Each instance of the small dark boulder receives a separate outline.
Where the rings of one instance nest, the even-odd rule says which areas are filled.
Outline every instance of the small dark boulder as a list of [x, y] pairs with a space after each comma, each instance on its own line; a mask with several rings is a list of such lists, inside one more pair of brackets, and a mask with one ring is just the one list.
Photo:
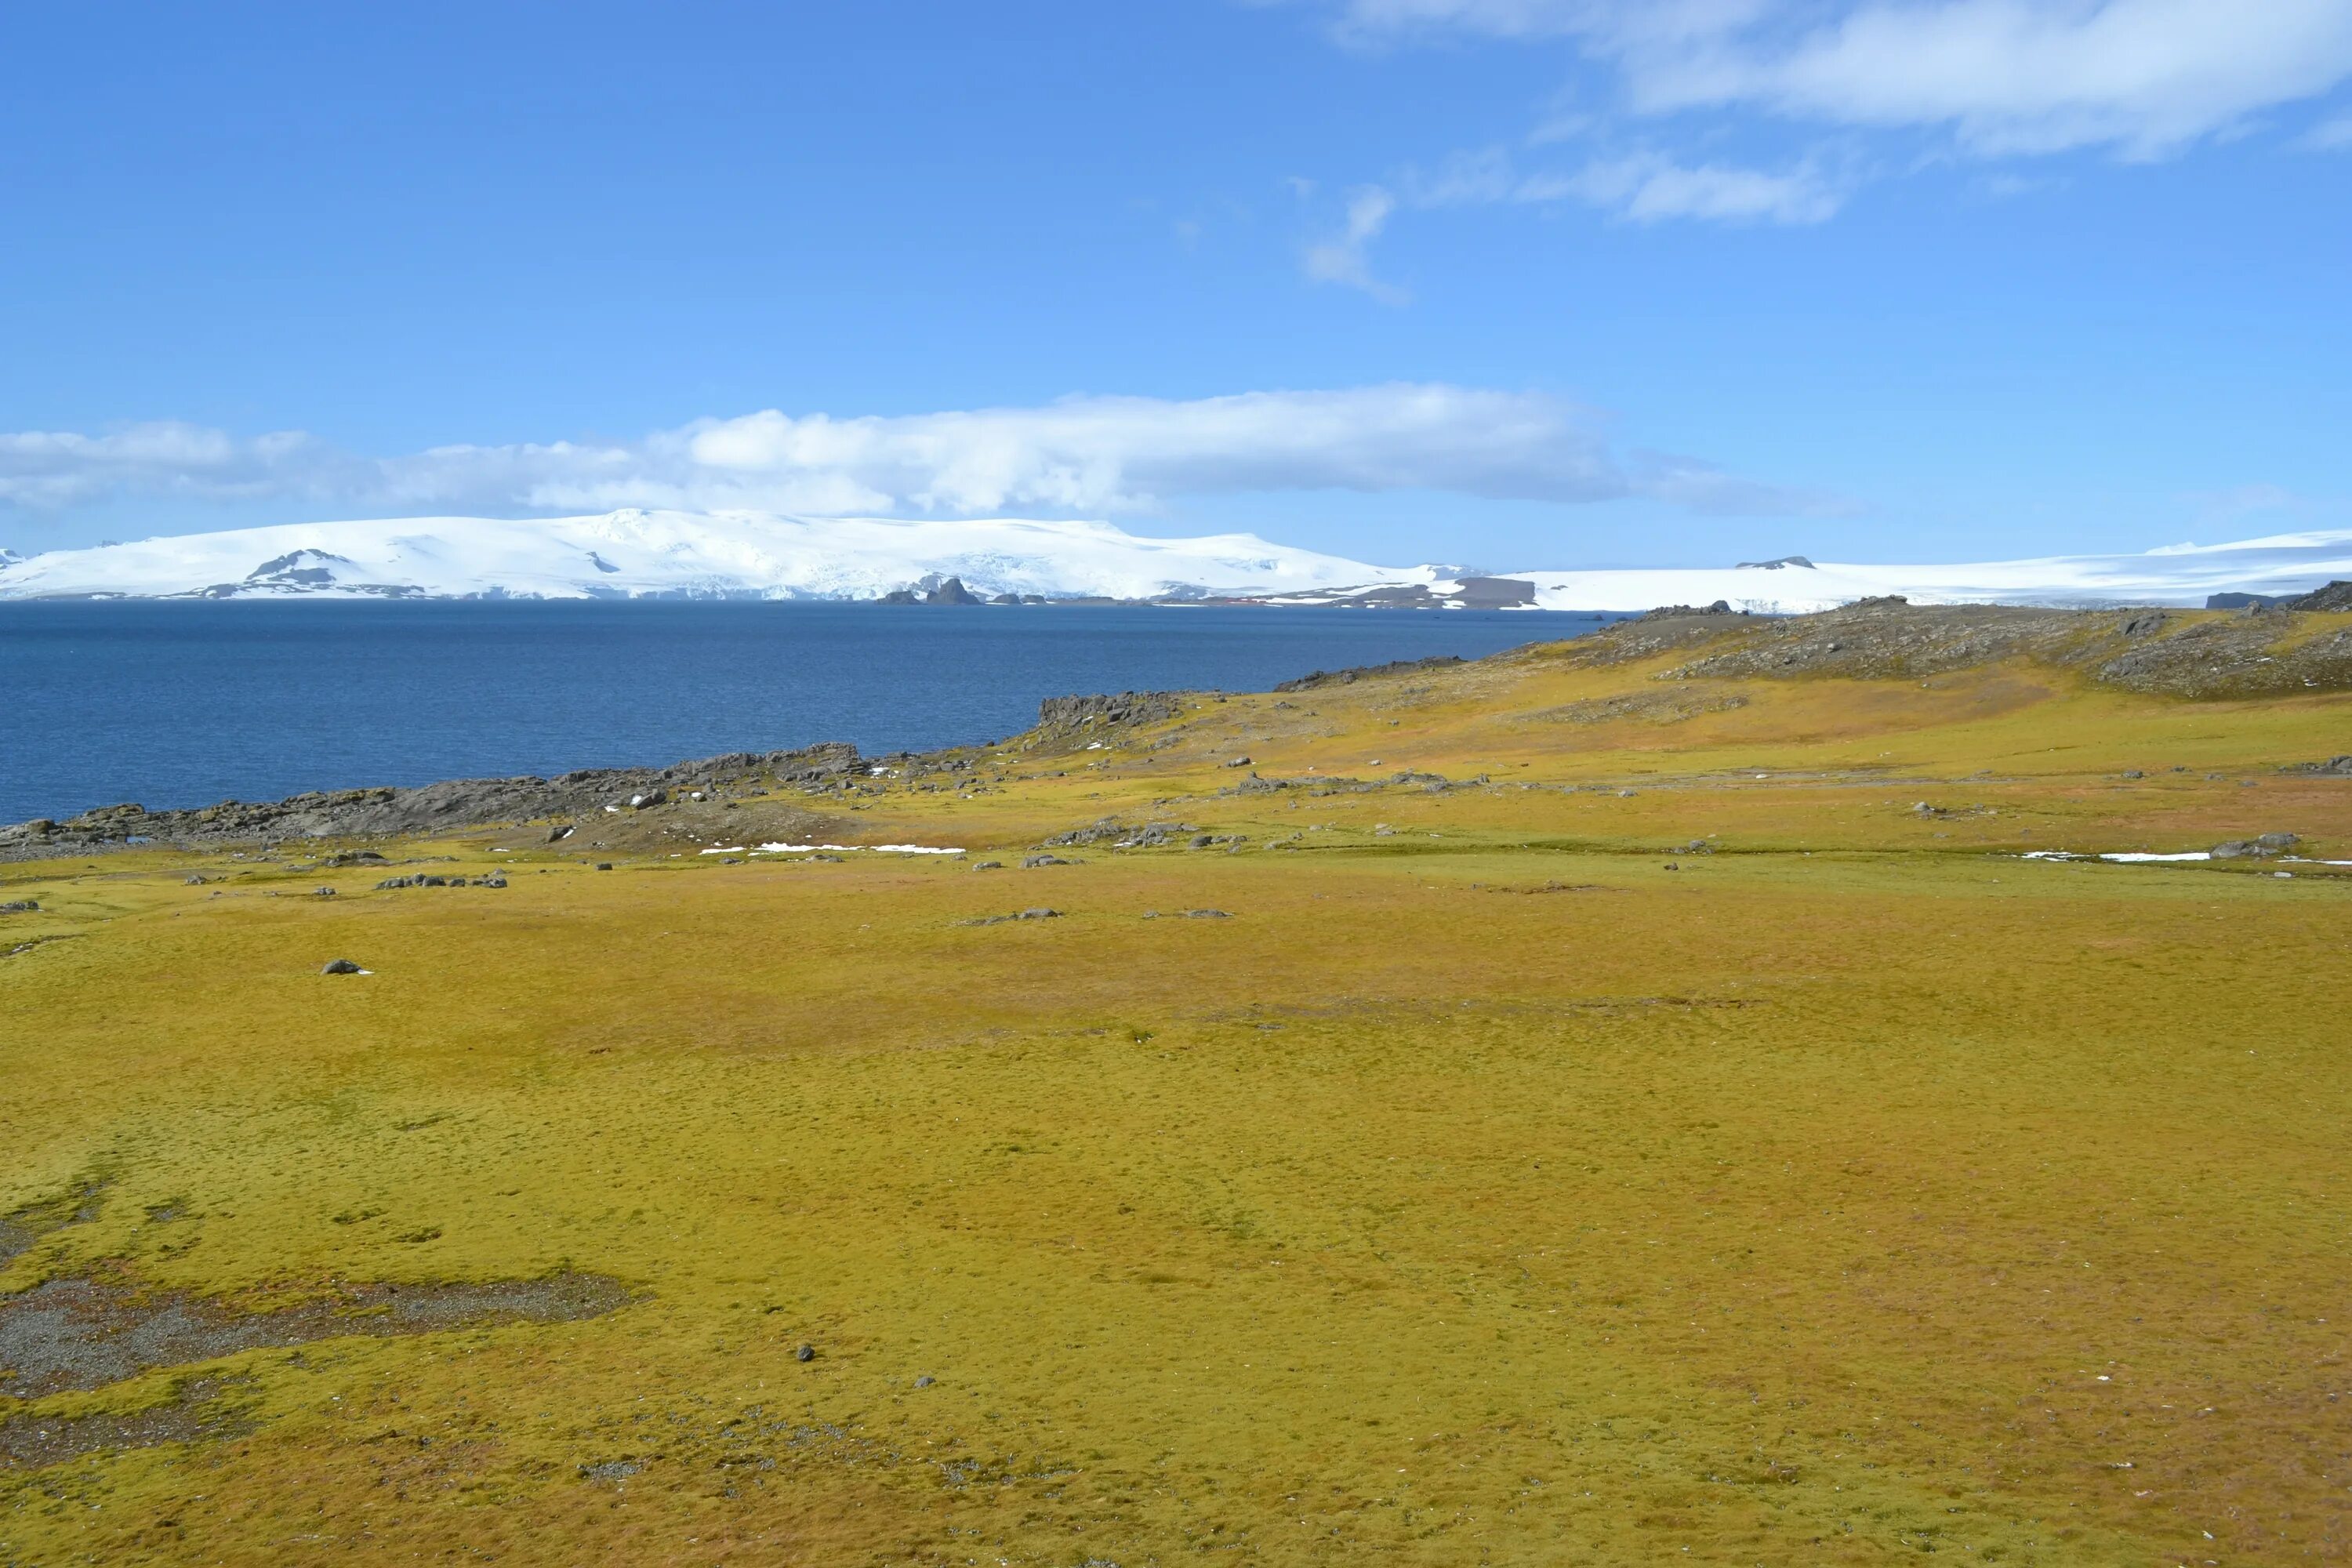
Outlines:
[[817, 1355], [812, 1344], [803, 1343], [793, 1352], [795, 1361], [802, 1363], [812, 1362]]
[[20, 913], [37, 912], [40, 907], [37, 900], [29, 900], [0, 902], [0, 913]]
[[320, 973], [328, 975], [358, 974], [369, 973], [350, 960], [340, 958], [330, 962], [322, 967]]

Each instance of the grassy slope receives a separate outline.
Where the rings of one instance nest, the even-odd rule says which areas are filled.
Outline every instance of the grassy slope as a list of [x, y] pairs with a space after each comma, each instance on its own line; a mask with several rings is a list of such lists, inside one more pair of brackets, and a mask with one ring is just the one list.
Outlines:
[[[0, 961], [0, 1210], [105, 1177], [106, 1207], [0, 1272], [0, 1289], [97, 1267], [205, 1294], [596, 1268], [647, 1292], [609, 1319], [245, 1353], [250, 1436], [0, 1472], [0, 1561], [1038, 1562], [1263, 1561], [1863, 1563], [1927, 1545], [2005, 1563], [2262, 1562], [2346, 1555], [2346, 984], [2352, 979], [2352, 884], [2326, 871], [2030, 864], [1988, 849], [2190, 847], [2280, 827], [2352, 859], [2352, 783], [2274, 771], [2346, 748], [2352, 699], [2188, 704], [2107, 692], [2024, 666], [1914, 681], [1674, 682], [1697, 716], [1591, 721], [1595, 702], [1652, 700], [1656, 669], [1532, 657], [1292, 695], [1232, 699], [1098, 750], [1014, 754], [1000, 793], [877, 791], [843, 833], [1008, 850], [1108, 814], [1250, 835], [1245, 853], [1066, 851], [1085, 865], [982, 873], [941, 861], [789, 865], [625, 858], [615, 872], [488, 837], [416, 849], [510, 867], [510, 888], [367, 892], [377, 876], [155, 857], [7, 868], [0, 896], [39, 898], [0, 938], [69, 937]], [[1488, 773], [1488, 789], [1223, 795], [1244, 752], [1262, 775]], [[172, 1373], [37, 1406], [128, 1409], [168, 1396]], [[1044, 903], [1064, 919], [975, 928], [959, 921]], [[1658, 848], [1707, 835], [1719, 848], [1664, 872]], [[362, 981], [314, 973], [341, 953], [376, 971]]]

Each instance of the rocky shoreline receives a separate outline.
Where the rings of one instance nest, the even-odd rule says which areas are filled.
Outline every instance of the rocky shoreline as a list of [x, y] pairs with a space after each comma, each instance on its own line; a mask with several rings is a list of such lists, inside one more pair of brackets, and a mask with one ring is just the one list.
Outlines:
[[[1496, 663], [1538, 657], [1598, 666], [1680, 654], [1687, 659], [1656, 677], [1665, 682], [1723, 678], [1917, 679], [2011, 659], [2075, 671], [2095, 683], [2152, 695], [2210, 700], [2352, 689], [2352, 626], [2309, 625], [2309, 616], [2334, 616], [2339, 595], [2308, 609], [2259, 605], [2224, 617], [2166, 610], [2071, 611], [1992, 606], [1913, 606], [1893, 596], [1800, 617], [1757, 616], [1717, 605], [1667, 606], [1562, 644], [1535, 643], [1490, 657]], [[876, 770], [897, 773], [919, 789], [923, 776], [976, 774], [982, 763], [974, 746], [867, 759], [849, 743], [830, 742], [788, 751], [730, 753], [653, 768], [620, 768], [308, 793], [268, 803], [226, 802], [200, 808], [151, 812], [135, 803], [103, 806], [70, 818], [0, 826], [0, 860], [16, 860], [155, 844], [189, 847], [415, 834], [551, 822], [550, 839], [568, 837], [572, 825], [684, 802], [719, 804], [786, 791], [847, 800]], [[1044, 699], [1035, 728], [1020, 740], [1024, 752], [1074, 748], [1113, 731], [1160, 722], [1222, 693], [1130, 691]], [[1311, 674], [1273, 688], [1278, 694], [1426, 673], [1475, 662], [1441, 657]], [[2352, 756], [2294, 764], [2294, 771], [2335, 776], [2352, 773]]]
[[646, 810], [679, 799], [722, 799], [782, 788], [835, 786], [863, 773], [867, 764], [853, 745], [824, 743], [794, 751], [730, 754], [682, 762], [665, 768], [579, 770], [547, 779], [532, 775], [443, 781], [417, 787], [385, 786], [307, 793], [268, 804], [228, 801], [201, 808], [149, 812], [137, 804], [110, 805], [62, 821], [40, 819], [0, 827], [0, 858], [20, 858], [123, 847], [147, 843], [194, 846], [397, 835], [603, 816], [606, 809]]

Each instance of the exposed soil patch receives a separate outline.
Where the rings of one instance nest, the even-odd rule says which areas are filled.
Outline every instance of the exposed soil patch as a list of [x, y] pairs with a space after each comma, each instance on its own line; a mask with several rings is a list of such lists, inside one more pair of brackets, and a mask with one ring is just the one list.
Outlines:
[[205, 1441], [240, 1436], [253, 1429], [247, 1406], [221, 1398], [234, 1380], [206, 1377], [185, 1381], [167, 1402], [129, 1413], [104, 1412], [71, 1417], [25, 1415], [0, 1421], [0, 1468], [38, 1468], [94, 1453], [150, 1447], [167, 1443]]
[[91, 1180], [68, 1194], [25, 1206], [0, 1217], [0, 1266], [26, 1251], [43, 1237], [69, 1226], [89, 1223], [98, 1217], [103, 1200], [104, 1182]]
[[160, 1367], [189, 1364], [260, 1347], [279, 1347], [344, 1336], [391, 1337], [509, 1322], [560, 1322], [601, 1316], [628, 1303], [632, 1296], [618, 1281], [596, 1275], [566, 1273], [541, 1279], [451, 1284], [371, 1284], [345, 1287], [333, 1296], [269, 1311], [244, 1312], [197, 1296], [144, 1291], [121, 1281], [85, 1278], [55, 1279], [0, 1300], [0, 1395], [32, 1397], [102, 1386]]
[[1628, 719], [1660, 725], [1678, 723], [1705, 714], [1739, 709], [1748, 705], [1748, 698], [1734, 693], [1664, 693], [1627, 694], [1581, 700], [1528, 715], [1534, 720], [1585, 725]]

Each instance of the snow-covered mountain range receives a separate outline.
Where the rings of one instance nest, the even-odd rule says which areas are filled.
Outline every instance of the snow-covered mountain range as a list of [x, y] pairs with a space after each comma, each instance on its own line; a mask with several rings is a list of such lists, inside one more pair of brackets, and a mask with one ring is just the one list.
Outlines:
[[1246, 533], [1176, 540], [1138, 537], [1107, 523], [1074, 521], [815, 519], [749, 512], [693, 513], [627, 510], [599, 516], [536, 520], [420, 518], [297, 524], [168, 537], [18, 558], [0, 551], [0, 600], [105, 597], [708, 597], [870, 599], [955, 577], [975, 595], [1180, 600], [1241, 598], [1295, 604], [1475, 605], [1621, 612], [1720, 600], [1761, 613], [1803, 613], [1875, 595], [1902, 594], [1919, 603], [2200, 604], [2212, 593], [2294, 594], [2352, 573], [2352, 530], [2292, 534], [2213, 546], [2178, 545], [2131, 555], [2067, 556], [1959, 565], [1877, 565], [1786, 560], [1719, 569], [1531, 570], [1465, 577], [1458, 566], [1387, 567], [1275, 544]]

